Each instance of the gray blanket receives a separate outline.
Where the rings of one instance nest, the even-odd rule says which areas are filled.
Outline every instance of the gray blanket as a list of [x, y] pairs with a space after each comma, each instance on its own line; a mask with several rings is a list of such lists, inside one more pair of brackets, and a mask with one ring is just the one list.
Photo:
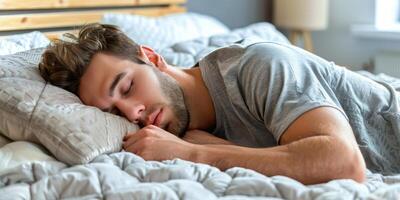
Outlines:
[[246, 38], [248, 42], [252, 43], [258, 41], [271, 41], [288, 44], [289, 42], [283, 34], [276, 30], [274, 26], [268, 23], [264, 22], [265, 23], [259, 23], [253, 24], [243, 28], [236, 29], [229, 33], [225, 34], [215, 35], [208, 37], [199, 38], [192, 40], [177, 43], [171, 46], [160, 51], [161, 55], [165, 58], [168, 63], [176, 66], [185, 67], [189, 67], [193, 66], [196, 62], [216, 49], [222, 47], [226, 46], [243, 39]]
[[267, 177], [251, 170], [240, 168], [232, 168], [222, 172], [216, 168], [207, 165], [194, 163], [177, 159], [162, 162], [146, 161], [131, 153], [120, 152], [109, 155], [101, 155], [88, 164], [69, 167], [60, 162], [54, 161], [26, 163], [12, 169], [0, 172], [0, 199], [188, 199], [192, 200], [199, 199], [398, 199], [400, 192], [400, 175], [384, 177], [378, 174], [368, 174], [368, 181], [364, 184], [359, 184], [351, 180], [336, 180], [323, 184], [306, 186], [292, 179], [282, 176]]

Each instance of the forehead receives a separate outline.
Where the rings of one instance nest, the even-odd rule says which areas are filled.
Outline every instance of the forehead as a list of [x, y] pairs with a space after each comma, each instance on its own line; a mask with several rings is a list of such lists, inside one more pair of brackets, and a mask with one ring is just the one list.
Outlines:
[[83, 76], [82, 76], [80, 80], [80, 84], [78, 94], [83, 103], [87, 105], [95, 106], [99, 106], [102, 102], [98, 102], [103, 99], [102, 97], [108, 96], [108, 88], [115, 76], [130, 67], [134, 67], [132, 61], [122, 59], [115, 56], [110, 55], [102, 53], [98, 53], [93, 56], [91, 61]]

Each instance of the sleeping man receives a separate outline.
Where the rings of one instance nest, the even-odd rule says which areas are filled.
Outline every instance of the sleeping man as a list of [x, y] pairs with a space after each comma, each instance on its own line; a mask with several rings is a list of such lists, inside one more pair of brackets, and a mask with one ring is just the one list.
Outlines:
[[233, 167], [245, 167], [269, 176], [278, 175], [288, 176], [307, 184], [320, 183], [335, 179], [348, 178], [360, 182], [364, 182], [366, 169], [386, 174], [400, 172], [399, 100], [393, 88], [387, 84], [375, 82], [293, 46], [268, 42], [245, 44], [240, 42], [213, 52], [188, 69], [180, 69], [168, 65], [160, 55], [149, 47], [138, 45], [112, 25], [91, 24], [82, 28], [78, 36], [68, 41], [59, 41], [48, 47], [39, 66], [41, 74], [47, 81], [78, 95], [84, 104], [97, 107], [103, 111], [122, 116], [141, 127], [137, 132], [127, 133], [123, 142], [123, 148], [148, 160], [163, 160], [177, 158], [208, 164], [223, 170]]

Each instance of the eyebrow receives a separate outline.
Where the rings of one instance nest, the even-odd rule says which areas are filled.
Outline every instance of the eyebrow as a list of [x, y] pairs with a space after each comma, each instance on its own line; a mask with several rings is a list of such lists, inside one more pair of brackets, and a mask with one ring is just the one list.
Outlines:
[[112, 97], [113, 97], [115, 89], [117, 85], [122, 78], [126, 76], [127, 73], [126, 72], [122, 72], [118, 74], [114, 79], [110, 87], [109, 92], [109, 96]]

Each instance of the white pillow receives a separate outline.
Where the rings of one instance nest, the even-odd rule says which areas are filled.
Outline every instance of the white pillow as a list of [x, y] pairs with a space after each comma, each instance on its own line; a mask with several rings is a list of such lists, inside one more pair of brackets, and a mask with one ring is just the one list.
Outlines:
[[22, 141], [18, 141], [16, 142], [12, 142], [0, 148], [0, 172], [6, 170], [13, 168], [21, 164], [28, 162], [53, 161], [55, 161], [55, 159], [49, 155], [47, 151], [42, 147], [36, 144], [30, 142]]
[[104, 112], [97, 108], [83, 105], [77, 96], [63, 89], [47, 84], [39, 74], [39, 71], [37, 66], [44, 49], [37, 49], [4, 56], [0, 56], [0, 132], [12, 140], [25, 140], [42, 144], [59, 160], [69, 164], [78, 164], [87, 163], [97, 156], [104, 153], [120, 151], [122, 144], [122, 138], [128, 132], [137, 130], [137, 126], [131, 123], [124, 118]]
[[139, 44], [147, 45], [157, 50], [162, 49], [176, 43], [200, 37], [207, 37], [212, 35], [228, 33], [230, 29], [216, 19], [209, 16], [193, 13], [185, 13], [168, 15], [156, 18], [137, 15], [121, 14], [110, 14], [112, 13], [103, 15], [102, 23], [117, 25], [129, 37]]
[[6, 55], [24, 51], [28, 50], [42, 47], [46, 47], [50, 42], [50, 41], [45, 35], [40, 32], [36, 31], [32, 32], [7, 36], [5, 36], [0, 39], [0, 55]]

